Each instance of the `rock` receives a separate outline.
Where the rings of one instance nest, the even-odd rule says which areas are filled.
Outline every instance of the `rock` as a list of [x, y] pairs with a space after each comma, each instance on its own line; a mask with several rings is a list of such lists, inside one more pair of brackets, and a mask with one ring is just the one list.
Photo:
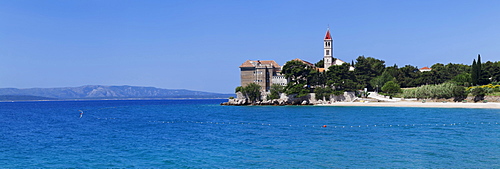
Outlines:
[[237, 93], [238, 98], [234, 99], [230, 99], [225, 103], [221, 103], [221, 105], [251, 105], [249, 104], [256, 105], [311, 105], [324, 104], [328, 104], [331, 102], [339, 101], [342, 102], [351, 102], [360, 99], [356, 97], [354, 92], [345, 92], [343, 95], [335, 96], [332, 95], [330, 98], [330, 101], [320, 100], [316, 100], [313, 94], [310, 94], [306, 96], [297, 98], [296, 95], [291, 95], [287, 96], [285, 93], [280, 94], [280, 98], [278, 99], [260, 101], [253, 103], [253, 104], [246, 99], [241, 93]]

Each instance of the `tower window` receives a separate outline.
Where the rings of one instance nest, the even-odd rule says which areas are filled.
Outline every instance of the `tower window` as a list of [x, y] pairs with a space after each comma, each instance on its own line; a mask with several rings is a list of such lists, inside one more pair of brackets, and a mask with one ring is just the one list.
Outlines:
[[330, 55], [330, 51], [328, 50], [326, 50], [326, 55]]

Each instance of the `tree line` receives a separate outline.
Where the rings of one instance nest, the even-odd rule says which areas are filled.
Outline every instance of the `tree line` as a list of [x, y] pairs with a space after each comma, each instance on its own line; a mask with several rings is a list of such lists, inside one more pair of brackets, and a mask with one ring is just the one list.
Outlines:
[[[401, 92], [398, 88], [412, 88], [427, 85], [436, 85], [448, 82], [463, 88], [471, 86], [500, 82], [500, 61], [493, 62], [489, 61], [482, 64], [480, 54], [477, 59], [473, 59], [472, 65], [458, 64], [451, 63], [445, 64], [437, 63], [431, 66], [432, 70], [421, 72], [416, 66], [408, 65], [401, 67], [397, 65], [389, 66], [385, 66], [385, 61], [370, 57], [360, 56], [354, 61], [340, 65], [333, 65], [329, 67], [327, 71], [321, 71], [317, 68], [321, 68], [323, 60], [318, 61], [315, 65], [311, 65], [295, 60], [286, 62], [282, 69], [282, 74], [289, 80], [287, 85], [283, 89], [276, 85], [272, 85], [271, 90], [275, 98], [277, 92], [283, 92], [289, 95], [294, 94], [298, 97], [306, 96], [309, 93], [316, 93], [317, 98], [327, 100], [330, 95], [339, 95], [346, 91], [358, 91], [366, 88], [372, 91], [383, 91], [391, 95], [392, 94]], [[463, 97], [463, 93], [457, 91], [462, 88], [452, 88]], [[351, 66], [355, 67], [354, 71], [348, 70]]]

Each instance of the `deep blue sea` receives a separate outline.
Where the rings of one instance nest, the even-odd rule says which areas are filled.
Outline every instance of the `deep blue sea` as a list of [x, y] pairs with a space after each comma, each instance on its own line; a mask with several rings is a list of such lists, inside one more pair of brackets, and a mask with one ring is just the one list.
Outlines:
[[[37, 102], [0, 102], [0, 168], [500, 168], [500, 109], [405, 108], [373, 107], [276, 106], [219, 106], [224, 100], [142, 100], [138, 101], [59, 101]], [[80, 109], [84, 112], [80, 119]]]

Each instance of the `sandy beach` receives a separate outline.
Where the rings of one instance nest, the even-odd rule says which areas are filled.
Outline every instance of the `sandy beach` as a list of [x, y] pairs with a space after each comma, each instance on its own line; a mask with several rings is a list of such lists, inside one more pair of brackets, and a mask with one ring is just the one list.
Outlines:
[[427, 103], [417, 102], [402, 101], [398, 102], [337, 102], [329, 104], [321, 104], [316, 106], [360, 106], [383, 107], [417, 107], [440, 108], [475, 108], [496, 109], [500, 109], [500, 103], [493, 102], [487, 103], [468, 103], [446, 102], [447, 103], [439, 102], [425, 102]]

